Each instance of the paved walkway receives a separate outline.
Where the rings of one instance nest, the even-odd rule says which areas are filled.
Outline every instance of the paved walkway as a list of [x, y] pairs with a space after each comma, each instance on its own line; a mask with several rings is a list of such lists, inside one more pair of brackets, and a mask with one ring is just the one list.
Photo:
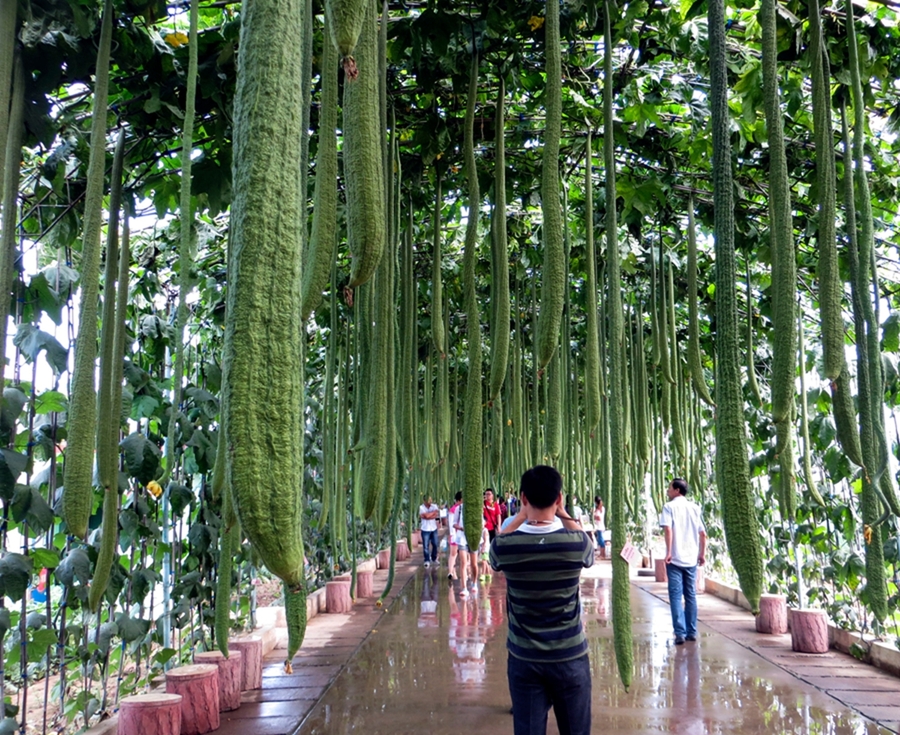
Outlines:
[[[259, 735], [313, 735], [364, 731], [366, 735], [512, 733], [506, 675], [504, 584], [499, 575], [466, 600], [446, 580], [446, 568], [423, 570], [416, 564], [399, 565], [392, 605], [387, 612], [363, 603], [349, 615], [324, 615], [312, 620], [291, 677], [280, 673], [285, 651], [276, 651], [268, 658], [262, 691], [246, 693], [243, 705], [236, 713], [223, 713], [222, 733], [255, 733]], [[609, 562], [587, 571], [581, 585], [593, 676], [594, 731], [608, 735], [623, 733], [674, 732], [686, 735], [705, 733], [817, 733], [883, 735], [900, 732], [900, 681], [838, 652], [813, 657], [790, 653], [790, 638], [755, 634], [752, 615], [708, 595], [700, 597], [700, 641], [674, 647], [664, 584], [637, 578], [631, 592], [635, 648], [635, 682], [626, 693], [616, 674], [611, 625]], [[548, 732], [557, 733], [552, 716]], [[376, 590], [384, 578], [376, 576]]]

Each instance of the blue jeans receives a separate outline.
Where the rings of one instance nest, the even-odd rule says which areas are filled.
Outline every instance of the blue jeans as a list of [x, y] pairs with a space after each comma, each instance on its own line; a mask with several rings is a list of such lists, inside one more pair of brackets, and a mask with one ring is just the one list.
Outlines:
[[508, 654], [508, 679], [513, 709], [514, 735], [545, 735], [549, 710], [553, 707], [560, 735], [589, 735], [591, 731], [591, 678], [589, 658], [585, 655], [571, 661], [542, 663], [525, 661]]
[[[435, 562], [437, 559], [438, 549], [437, 536], [438, 534], [436, 530], [432, 531], [428, 531], [422, 530], [421, 533], [424, 558], [424, 562]], [[430, 557], [429, 554], [429, 544], [430, 546]]]
[[697, 567], [682, 567], [668, 562], [666, 566], [669, 599], [675, 638], [696, 637], [697, 633], [697, 622], [696, 579]]

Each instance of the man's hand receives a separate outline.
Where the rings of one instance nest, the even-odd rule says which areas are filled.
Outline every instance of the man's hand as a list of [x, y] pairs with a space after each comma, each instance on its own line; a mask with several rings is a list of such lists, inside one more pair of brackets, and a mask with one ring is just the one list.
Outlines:
[[504, 528], [497, 531], [498, 535], [506, 535], [515, 531], [523, 525], [527, 519], [523, 508], [513, 518], [513, 520]]
[[702, 554], [698, 557], [698, 565], [702, 567], [705, 563], [705, 556], [706, 555]]

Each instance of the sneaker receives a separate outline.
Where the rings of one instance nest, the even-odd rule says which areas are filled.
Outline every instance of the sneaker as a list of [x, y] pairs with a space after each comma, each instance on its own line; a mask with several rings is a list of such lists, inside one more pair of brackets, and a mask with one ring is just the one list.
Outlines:
[[430, 567], [430, 562], [426, 561], [425, 560], [424, 567], [426, 569]]
[[680, 636], [676, 636], [674, 641], [675, 645], [682, 645], [686, 642], [684, 638]]
[[470, 595], [467, 589], [463, 588], [458, 595], [462, 598], [466, 598]]
[[691, 642], [696, 642], [697, 638], [693, 635], [687, 635], [685, 639], [686, 641]]

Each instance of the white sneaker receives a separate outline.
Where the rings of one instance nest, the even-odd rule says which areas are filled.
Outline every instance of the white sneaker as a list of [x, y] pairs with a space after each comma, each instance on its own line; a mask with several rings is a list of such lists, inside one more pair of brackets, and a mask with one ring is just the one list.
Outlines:
[[470, 595], [467, 589], [463, 588], [458, 595], [462, 598], [466, 598]]
[[426, 561], [424, 564], [424, 566], [426, 569], [430, 567], [430, 562]]

